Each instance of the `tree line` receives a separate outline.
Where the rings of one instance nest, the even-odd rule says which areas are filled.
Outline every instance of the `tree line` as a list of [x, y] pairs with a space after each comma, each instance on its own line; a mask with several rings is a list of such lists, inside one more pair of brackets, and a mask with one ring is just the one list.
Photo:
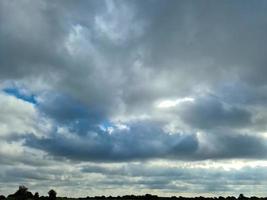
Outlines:
[[39, 196], [39, 193], [37, 192], [33, 195], [28, 189], [28, 188], [22, 185], [23, 186], [19, 186], [18, 190], [13, 194], [11, 194], [6, 197], [5, 196], [0, 194], [0, 200], [98, 200], [102, 199], [117, 200], [155, 200], [153, 199], [160, 200], [267, 200], [267, 197], [260, 197], [260, 198], [255, 196], [249, 197], [247, 197], [242, 194], [240, 194], [237, 198], [233, 196], [223, 197], [222, 196], [216, 197], [201, 197], [203, 196], [195, 197], [184, 197], [180, 196], [178, 197], [174, 196], [170, 197], [160, 197], [156, 195], [147, 194], [145, 195], [129, 195], [113, 197], [111, 196], [105, 197], [107, 196], [101, 196], [89, 197], [89, 196], [82, 198], [57, 197], [57, 195], [56, 191], [52, 189], [48, 191], [48, 196]]

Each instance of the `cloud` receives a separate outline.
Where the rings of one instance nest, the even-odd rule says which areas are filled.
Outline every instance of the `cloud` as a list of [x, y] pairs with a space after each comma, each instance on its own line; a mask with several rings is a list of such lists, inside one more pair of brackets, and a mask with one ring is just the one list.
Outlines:
[[[1, 2], [1, 16], [0, 18], [2, 26], [0, 33], [0, 38], [5, 38], [1, 47], [1, 79], [18, 79], [29, 76], [43, 76], [39, 72], [46, 73], [51, 66], [58, 66], [63, 64], [62, 60], [62, 56], [57, 56], [61, 53], [59, 45], [62, 41], [64, 32], [64, 28], [58, 19], [59, 19], [55, 8], [54, 10], [52, 4], [47, 4], [40, 2], [32, 2], [22, 1], [18, 4], [11, 2], [3, 1], [5, 2]], [[16, 13], [16, 15], [10, 14], [12, 13]], [[13, 70], [9, 70], [11, 66]], [[40, 66], [37, 69], [36, 66]]]
[[224, 133], [226, 132], [216, 131], [218, 132], [209, 133], [206, 135], [199, 136], [205, 138], [205, 140], [201, 146], [199, 153], [197, 157], [199, 159], [230, 159], [234, 158], [238, 159], [266, 159], [266, 155], [265, 152], [267, 147], [266, 144], [266, 139], [259, 136], [230, 132]]
[[39, 103], [38, 110], [40, 114], [44, 116], [52, 119], [59, 125], [65, 125], [72, 126], [81, 129], [77, 132], [82, 133], [82, 128], [86, 131], [90, 130], [90, 127], [99, 123], [104, 119], [106, 113], [99, 108], [95, 107], [88, 107], [78, 100], [70, 96], [62, 94], [57, 94], [49, 93], [51, 94], [46, 94], [41, 97]]
[[[63, 193], [70, 194], [68, 187], [76, 188], [77, 194], [84, 194], [83, 189], [90, 187], [97, 190], [119, 194], [122, 183], [126, 183], [128, 191], [138, 191], [147, 192], [161, 189], [166, 192], [181, 191], [191, 191], [205, 193], [233, 191], [240, 192], [243, 186], [248, 191], [249, 185], [254, 183], [246, 175], [253, 177], [254, 169], [243, 169], [235, 172], [238, 177], [225, 170], [210, 171], [193, 170], [189, 168], [183, 170], [159, 168], [153, 169], [149, 178], [149, 169], [141, 170], [145, 166], [145, 162], [155, 162], [160, 158], [169, 164], [174, 161], [193, 162], [211, 160], [216, 162], [242, 159], [251, 161], [266, 160], [266, 67], [266, 1], [208, 1], [201, 2], [185, 1], [127, 1], [123, 0], [66, 2], [65, 3], [21, 0], [20, 2], [0, 1], [0, 89], [0, 139], [0, 168], [5, 167], [5, 181], [10, 177], [10, 186], [14, 186], [15, 181], [25, 181], [36, 188], [44, 188], [50, 184], [57, 187]], [[79, 164], [97, 163], [97, 167], [104, 163], [119, 164], [125, 163], [143, 162], [134, 169], [126, 169], [122, 168], [107, 170], [103, 168], [96, 169], [97, 173], [82, 177]], [[120, 171], [124, 175], [110, 181], [99, 178], [100, 174], [119, 176]], [[260, 187], [267, 184], [263, 181], [254, 189], [260, 194], [265, 194]], [[65, 174], [57, 175], [57, 169], [64, 165]], [[226, 178], [212, 181], [219, 174]], [[36, 168], [44, 165], [48, 171]], [[99, 180], [98, 186], [89, 180]], [[233, 185], [244, 184], [236, 189]], [[162, 110], [154, 105], [163, 105]], [[258, 174], [255, 180], [261, 180]], [[177, 180], [171, 179], [172, 174]], [[43, 181], [40, 173], [44, 174]], [[225, 183], [220, 186], [219, 181]], [[68, 183], [71, 179], [76, 181]]]
[[36, 132], [35, 125], [37, 118], [37, 113], [33, 104], [30, 103], [19, 99], [4, 93], [5, 92], [0, 92], [0, 103], [2, 107], [0, 111], [0, 138], [4, 139], [5, 138], [15, 139], [20, 135], [21, 135], [32, 132]]
[[117, 162], [144, 159], [148, 159], [170, 157], [174, 157], [177, 159], [186, 159], [198, 149], [198, 143], [196, 137], [193, 135], [180, 134], [170, 135], [164, 132], [156, 123], [147, 121], [148, 122], [138, 122], [129, 126], [129, 129], [116, 129], [114, 126], [114, 130], [111, 134], [107, 131], [101, 131], [99, 128], [97, 133], [93, 130], [88, 130], [87, 134], [83, 136], [79, 136], [79, 133], [62, 134], [54, 133], [49, 137], [39, 139], [33, 136], [27, 138], [26, 143], [27, 146], [43, 150], [55, 156], [62, 156], [73, 160], [92, 161], [100, 161]]
[[[85, 166], [81, 169], [83, 173], [92, 173], [90, 174], [98, 173], [108, 177], [109, 181], [121, 177], [129, 177], [130, 182], [123, 181], [119, 184], [132, 184], [137, 186], [157, 189], [159, 185], [161, 190], [185, 192], [188, 190], [193, 193], [210, 192], [234, 194], [237, 195], [245, 189], [248, 185], [257, 183], [254, 189], [262, 184], [266, 184], [263, 182], [266, 171], [264, 167], [244, 167], [240, 169], [236, 169], [226, 170], [222, 168], [209, 168], [195, 167], [189, 168], [177, 166], [167, 166], [144, 164], [138, 163], [140, 164], [129, 164], [113, 168], [106, 166], [105, 167]], [[228, 186], [232, 184], [236, 186], [234, 193], [229, 193], [229, 191], [233, 192], [233, 189]], [[141, 181], [135, 181], [137, 178], [141, 178]], [[254, 193], [250, 189], [249, 192]]]
[[248, 126], [251, 124], [251, 120], [252, 114], [248, 111], [242, 108], [225, 104], [215, 97], [207, 96], [203, 98], [202, 97], [198, 98], [194, 103], [188, 104], [184, 106], [179, 114], [183, 121], [187, 123], [190, 126], [202, 129], [208, 129], [224, 127], [224, 128], [233, 127], [231, 128]]

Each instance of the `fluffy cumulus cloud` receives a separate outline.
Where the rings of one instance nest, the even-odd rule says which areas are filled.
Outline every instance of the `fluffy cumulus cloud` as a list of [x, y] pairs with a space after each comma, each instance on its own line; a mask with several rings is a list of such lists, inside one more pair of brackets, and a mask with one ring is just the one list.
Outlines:
[[149, 192], [161, 195], [236, 195], [241, 192], [253, 195], [267, 195], [265, 190], [266, 184], [267, 135], [266, 94], [267, 90], [266, 67], [267, 3], [263, 1], [215, 1], [209, 0], [197, 1], [167, 1], [159, 0], [137, 1], [120, 0], [66, 1], [39, 1], [23, 0], [18, 2], [3, 0], [0, 4], [0, 184], [0, 193], [12, 192], [18, 184], [25, 184], [33, 190], [45, 193], [48, 185], [55, 188], [62, 196], [112, 195]]

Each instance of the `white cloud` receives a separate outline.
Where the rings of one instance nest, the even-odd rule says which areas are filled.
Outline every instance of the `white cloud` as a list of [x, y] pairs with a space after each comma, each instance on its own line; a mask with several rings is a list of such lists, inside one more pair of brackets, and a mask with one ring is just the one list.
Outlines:
[[30, 103], [17, 98], [13, 96], [8, 95], [2, 92], [0, 92], [0, 103], [1, 107], [0, 112], [0, 137], [12, 137], [12, 135], [33, 133], [37, 132], [35, 130], [37, 119], [37, 112], [34, 105]]
[[196, 100], [194, 98], [190, 97], [183, 97], [185, 98], [180, 98], [173, 100], [164, 100], [156, 104], [156, 107], [161, 108], [169, 108], [177, 106], [184, 103], [192, 103]]

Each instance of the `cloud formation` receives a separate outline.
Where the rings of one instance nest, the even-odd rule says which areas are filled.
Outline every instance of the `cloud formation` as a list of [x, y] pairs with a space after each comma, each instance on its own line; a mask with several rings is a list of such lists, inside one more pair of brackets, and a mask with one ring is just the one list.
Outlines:
[[[220, 192], [243, 191], [241, 186], [237, 191], [232, 187], [244, 181], [249, 185], [254, 183], [252, 178], [259, 181], [259, 185], [266, 183], [260, 177], [265, 171], [260, 166], [246, 166], [231, 173], [222, 169], [216, 168], [216, 172], [208, 170], [199, 178], [200, 169], [194, 170], [190, 168], [176, 169], [166, 169], [162, 166], [156, 169], [151, 166], [151, 178], [145, 179], [150, 174], [145, 162], [157, 163], [163, 161], [168, 164], [181, 161], [185, 163], [204, 162], [210, 160], [215, 163], [242, 160], [248, 165], [259, 161], [266, 162], [266, 118], [266, 42], [267, 28], [266, 13], [267, 3], [263, 1], [217, 1], [205, 0], [200, 2], [190, 1], [174, 1], [150, 0], [146, 1], [100, 0], [72, 2], [12, 1], [5, 0], [0, 2], [0, 106], [0, 166], [5, 172], [0, 173], [1, 180], [9, 180], [9, 187], [19, 181], [34, 185], [37, 189], [53, 183], [63, 192], [68, 192], [67, 187], [75, 187], [74, 182], [66, 183], [71, 179], [81, 183], [78, 194], [84, 194], [83, 188], [95, 185], [83, 179], [84, 172], [94, 176], [104, 175], [108, 178], [114, 173], [113, 179], [109, 181], [100, 178], [95, 194], [105, 188], [108, 193], [111, 188], [118, 194], [129, 189], [134, 193], [140, 187], [146, 191], [150, 189], [160, 193], [177, 192], [211, 194], [215, 191]], [[112, 166], [129, 164], [126, 168], [107, 169], [102, 166], [103, 162]], [[223, 177], [231, 183], [220, 184], [211, 179], [218, 176]], [[260, 186], [255, 189], [260, 194], [264, 194]], [[262, 170], [259, 176], [252, 176], [258, 170]], [[125, 190], [119, 188], [122, 183], [126, 184]], [[64, 165], [62, 173], [58, 170], [60, 165]], [[168, 174], [174, 174], [170, 181]], [[38, 169], [38, 165], [47, 167]], [[162, 174], [160, 180], [157, 174]], [[6, 181], [0, 181], [2, 186]], [[244, 186], [246, 192], [249, 186]], [[140, 164], [131, 166], [136, 162]]]
[[64, 156], [64, 157], [76, 160], [99, 161], [106, 161], [111, 162], [148, 159], [155, 158], [165, 158], [172, 157], [176, 159], [185, 159], [190, 158], [193, 153], [197, 150], [198, 146], [197, 138], [194, 135], [182, 134], [169, 135], [161, 130], [161, 127], [154, 123], [148, 122], [142, 122], [140, 123], [133, 124], [127, 129], [120, 129], [116, 128], [110, 133], [106, 131], [102, 131], [99, 129], [94, 131], [92, 130], [88, 131], [85, 136], [80, 136], [79, 133], [70, 133], [69, 135], [62, 133], [53, 133], [51, 137], [38, 139], [34, 137], [26, 138], [26, 145], [36, 148], [44, 150], [56, 156]]

